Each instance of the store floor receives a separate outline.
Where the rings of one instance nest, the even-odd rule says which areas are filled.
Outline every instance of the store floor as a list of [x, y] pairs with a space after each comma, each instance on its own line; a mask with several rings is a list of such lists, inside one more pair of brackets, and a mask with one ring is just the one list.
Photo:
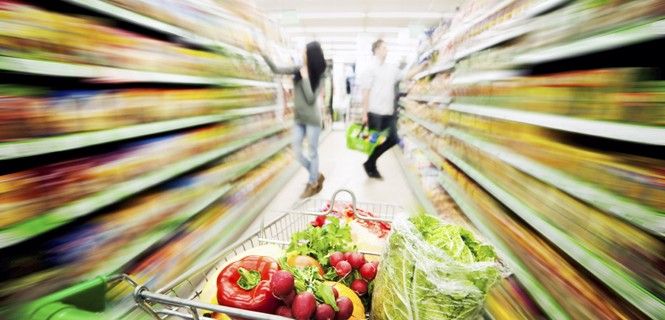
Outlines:
[[[319, 149], [320, 163], [320, 170], [326, 177], [323, 190], [314, 197], [327, 199], [337, 190], [342, 188], [351, 190], [356, 195], [358, 202], [373, 202], [400, 205], [408, 211], [416, 206], [416, 200], [409, 187], [403, 172], [394, 154], [395, 149], [388, 152], [379, 159], [377, 166], [384, 179], [380, 180], [368, 178], [361, 165], [366, 159], [366, 155], [346, 148], [344, 130], [336, 127], [322, 142]], [[262, 218], [271, 221], [280, 215], [279, 210], [291, 208], [298, 198], [303, 189], [307, 179], [307, 171], [302, 167], [293, 178], [275, 198], [247, 231], [245, 236], [257, 231]], [[345, 200], [350, 199], [346, 194], [339, 198]]]

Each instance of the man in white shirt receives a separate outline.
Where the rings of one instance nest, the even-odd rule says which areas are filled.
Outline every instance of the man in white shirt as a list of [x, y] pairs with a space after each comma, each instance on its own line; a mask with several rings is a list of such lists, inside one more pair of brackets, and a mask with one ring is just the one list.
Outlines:
[[367, 124], [370, 129], [381, 131], [387, 129], [389, 134], [386, 141], [377, 147], [363, 165], [364, 168], [369, 177], [381, 179], [382, 178], [376, 167], [376, 162], [381, 155], [398, 143], [399, 139], [397, 135], [396, 123], [395, 104], [396, 94], [395, 90], [396, 84], [400, 79], [400, 71], [397, 67], [386, 63], [387, 49], [385, 42], [380, 39], [373, 43], [372, 50], [374, 56], [374, 60], [372, 64], [364, 75], [361, 80], [363, 115], [363, 123]]

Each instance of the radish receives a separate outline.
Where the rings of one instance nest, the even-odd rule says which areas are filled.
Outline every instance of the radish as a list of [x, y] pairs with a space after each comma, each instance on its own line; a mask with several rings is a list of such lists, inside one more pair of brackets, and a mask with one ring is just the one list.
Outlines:
[[292, 290], [289, 294], [280, 298], [284, 303], [287, 306], [291, 306], [296, 296], [296, 291], [294, 290]]
[[348, 261], [349, 260], [352, 253], [353, 252], [345, 252], [344, 255], [344, 260]]
[[335, 320], [346, 320], [350, 318], [353, 313], [353, 308], [354, 310], [353, 304], [349, 298], [344, 296], [342, 296], [336, 300], [337, 305], [339, 309], [339, 310], [336, 315]]
[[379, 265], [379, 261], [373, 261], [371, 262], [375, 267], [378, 272]]
[[334, 310], [330, 305], [326, 304], [320, 304], [317, 308], [316, 312], [315, 317], [316, 320], [332, 320], [335, 318], [335, 314]]
[[333, 295], [334, 293], [334, 297], [336, 300], [339, 296], [339, 294], [336, 288], [334, 287], [332, 287]]
[[365, 280], [361, 279], [355, 279], [351, 284], [350, 288], [356, 292], [360, 297], [366, 293], [367, 293], [368, 288], [368, 284]]
[[352, 267], [350, 263], [346, 261], [340, 261], [334, 267], [338, 276], [343, 277], [347, 275], [352, 271]]
[[377, 270], [373, 263], [365, 263], [359, 270], [361, 275], [364, 279], [368, 281], [372, 281], [376, 276]]
[[294, 300], [291, 308], [293, 316], [296, 320], [309, 320], [314, 313], [316, 309], [316, 300], [314, 295], [310, 292], [306, 291], [296, 296]]
[[364, 255], [360, 253], [356, 252], [354, 254], [353, 252], [348, 260], [348, 261], [354, 269], [358, 269], [363, 266], [366, 262]]
[[279, 298], [288, 296], [294, 289], [294, 277], [289, 271], [279, 270], [274, 273], [271, 279], [270, 286], [271, 291], [274, 296]]
[[344, 258], [344, 254], [340, 252], [336, 252], [332, 254], [331, 254], [329, 258], [329, 262], [331, 266], [336, 266], [338, 262], [345, 260]]
[[275, 313], [276, 315], [289, 318], [293, 318], [292, 312], [290, 307], [285, 306], [281, 306], [279, 307], [278, 307]]

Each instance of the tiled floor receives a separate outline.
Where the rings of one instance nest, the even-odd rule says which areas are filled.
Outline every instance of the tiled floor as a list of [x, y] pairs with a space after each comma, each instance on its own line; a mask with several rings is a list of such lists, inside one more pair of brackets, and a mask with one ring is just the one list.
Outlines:
[[[383, 203], [399, 205], [408, 210], [415, 208], [417, 204], [416, 200], [407, 183], [403, 172], [392, 151], [387, 152], [379, 159], [378, 168], [384, 178], [383, 180], [369, 179], [362, 168], [362, 164], [366, 159], [366, 155], [346, 148], [344, 131], [338, 130], [329, 134], [322, 143], [320, 147], [320, 170], [326, 177], [323, 190], [315, 198], [329, 198], [337, 190], [341, 188], [349, 189], [355, 193], [358, 201]], [[306, 183], [307, 175], [305, 169], [301, 169], [276, 197], [263, 213], [263, 217], [268, 222], [280, 215], [277, 210], [290, 208], [296, 202]], [[261, 217], [248, 230], [245, 236], [259, 229]], [[341, 199], [350, 199], [345, 194]]]

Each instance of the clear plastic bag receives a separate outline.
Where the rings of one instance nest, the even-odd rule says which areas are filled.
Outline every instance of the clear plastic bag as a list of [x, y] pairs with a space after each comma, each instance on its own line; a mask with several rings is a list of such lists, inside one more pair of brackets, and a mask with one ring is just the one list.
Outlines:
[[421, 214], [408, 218], [399, 216], [393, 223], [393, 231], [389, 238], [374, 285], [371, 316], [376, 320], [398, 320], [417, 319], [421, 320], [476, 319], [482, 314], [483, 304], [487, 293], [502, 277], [504, 270], [491, 246], [479, 242], [471, 232], [460, 226], [447, 224], [438, 218], [428, 215]]

